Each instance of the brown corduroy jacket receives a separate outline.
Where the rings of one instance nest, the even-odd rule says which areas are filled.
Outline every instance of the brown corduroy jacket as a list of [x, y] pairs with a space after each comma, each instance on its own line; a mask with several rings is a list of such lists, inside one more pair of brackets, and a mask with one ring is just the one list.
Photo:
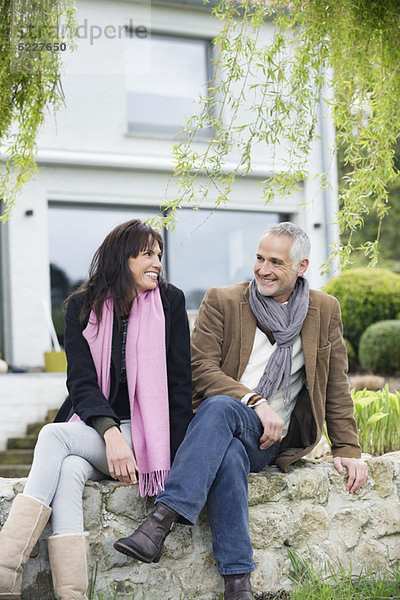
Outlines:
[[[334, 456], [359, 458], [361, 454], [354, 416], [354, 408], [347, 376], [347, 354], [343, 338], [341, 315], [338, 301], [324, 292], [310, 290], [309, 308], [301, 332], [302, 347], [304, 356], [306, 381], [297, 399], [287, 434], [283, 440], [275, 462], [283, 470], [287, 470], [288, 466], [309, 452], [318, 442], [322, 435], [324, 419], [326, 422]], [[195, 409], [206, 398], [220, 394], [231, 396], [240, 401], [243, 396], [252, 391], [239, 382], [248, 363], [253, 345], [257, 322], [249, 306], [249, 282], [211, 289], [205, 294], [192, 335], [193, 404]]]

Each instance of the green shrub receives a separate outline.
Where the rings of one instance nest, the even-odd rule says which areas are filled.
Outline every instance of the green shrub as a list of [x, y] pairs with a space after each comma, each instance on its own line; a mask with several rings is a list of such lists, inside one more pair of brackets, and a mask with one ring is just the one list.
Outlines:
[[348, 361], [349, 369], [354, 365], [356, 358], [356, 353], [353, 346], [350, 341], [346, 338], [344, 340], [348, 357]]
[[385, 269], [371, 268], [358, 268], [356, 269], [347, 269], [337, 276], [328, 281], [324, 287], [324, 291], [336, 297], [339, 301], [341, 307], [344, 331], [344, 335], [351, 343], [357, 352], [361, 335], [369, 325], [381, 320], [395, 319], [400, 310], [400, 275]]
[[400, 370], [400, 320], [385, 320], [370, 325], [364, 332], [361, 337], [359, 348], [359, 361], [363, 369], [376, 373], [380, 373], [393, 374]]

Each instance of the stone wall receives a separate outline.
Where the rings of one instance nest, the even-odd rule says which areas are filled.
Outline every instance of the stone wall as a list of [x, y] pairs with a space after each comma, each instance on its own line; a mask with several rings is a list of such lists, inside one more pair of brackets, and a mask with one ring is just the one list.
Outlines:
[[[364, 489], [356, 496], [345, 491], [346, 475], [338, 475], [330, 461], [303, 460], [284, 475], [273, 467], [261, 473], [249, 475], [250, 526], [257, 568], [252, 577], [255, 592], [291, 589], [291, 567], [287, 546], [292, 547], [301, 557], [312, 560], [315, 567], [322, 570], [327, 564], [332, 568], [346, 567], [358, 572], [365, 568], [384, 568], [400, 559], [400, 452], [369, 459], [370, 477]], [[206, 514], [202, 514], [196, 527], [180, 526], [168, 537], [163, 555], [158, 565], [148, 565], [134, 561], [114, 551], [112, 546], [114, 539], [131, 531], [144, 519], [153, 502], [136, 498], [135, 490], [114, 482], [91, 483], [86, 486], [84, 497], [85, 525], [90, 534], [91, 566], [97, 566], [97, 589], [103, 600], [114, 598], [141, 600], [214, 600], [222, 590], [222, 578], [218, 575], [212, 553], [211, 540]], [[48, 527], [24, 573], [24, 600], [48, 600], [52, 598], [45, 536], [50, 533]], [[14, 495], [23, 489], [23, 480], [0, 479], [0, 522], [3, 523]]]

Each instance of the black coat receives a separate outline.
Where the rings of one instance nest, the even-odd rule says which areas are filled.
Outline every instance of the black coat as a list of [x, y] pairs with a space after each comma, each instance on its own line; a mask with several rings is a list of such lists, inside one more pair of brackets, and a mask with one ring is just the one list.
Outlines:
[[[80, 326], [79, 316], [83, 301], [83, 293], [72, 296], [68, 303], [65, 318], [65, 349], [67, 357], [67, 386], [69, 394], [57, 414], [55, 421], [67, 421], [74, 411], [86, 424], [91, 425], [91, 418], [97, 416], [108, 416], [114, 418], [119, 424], [119, 419], [112, 408], [117, 394], [121, 365], [121, 335], [118, 331], [118, 320], [114, 317], [112, 344], [111, 367], [111, 382], [109, 400], [105, 397], [98, 386], [96, 371], [88, 344], [82, 333], [86, 325]], [[169, 405], [171, 458], [173, 458], [185, 434], [188, 425], [193, 415], [192, 404], [190, 349], [190, 336], [183, 292], [170, 283], [162, 285], [160, 289], [165, 318], [165, 333]]]

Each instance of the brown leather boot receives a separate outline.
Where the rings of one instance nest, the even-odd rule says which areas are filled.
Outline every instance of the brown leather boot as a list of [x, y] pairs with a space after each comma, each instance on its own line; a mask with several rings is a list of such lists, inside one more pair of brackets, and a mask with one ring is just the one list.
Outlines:
[[225, 588], [224, 593], [224, 600], [254, 600], [250, 580], [250, 573], [240, 574], [224, 575]]
[[146, 563], [154, 563], [159, 562], [163, 548], [165, 539], [169, 533], [173, 530], [174, 526], [180, 515], [177, 512], [160, 502], [134, 533], [127, 537], [121, 538], [114, 543], [114, 548], [118, 551], [126, 555]]

